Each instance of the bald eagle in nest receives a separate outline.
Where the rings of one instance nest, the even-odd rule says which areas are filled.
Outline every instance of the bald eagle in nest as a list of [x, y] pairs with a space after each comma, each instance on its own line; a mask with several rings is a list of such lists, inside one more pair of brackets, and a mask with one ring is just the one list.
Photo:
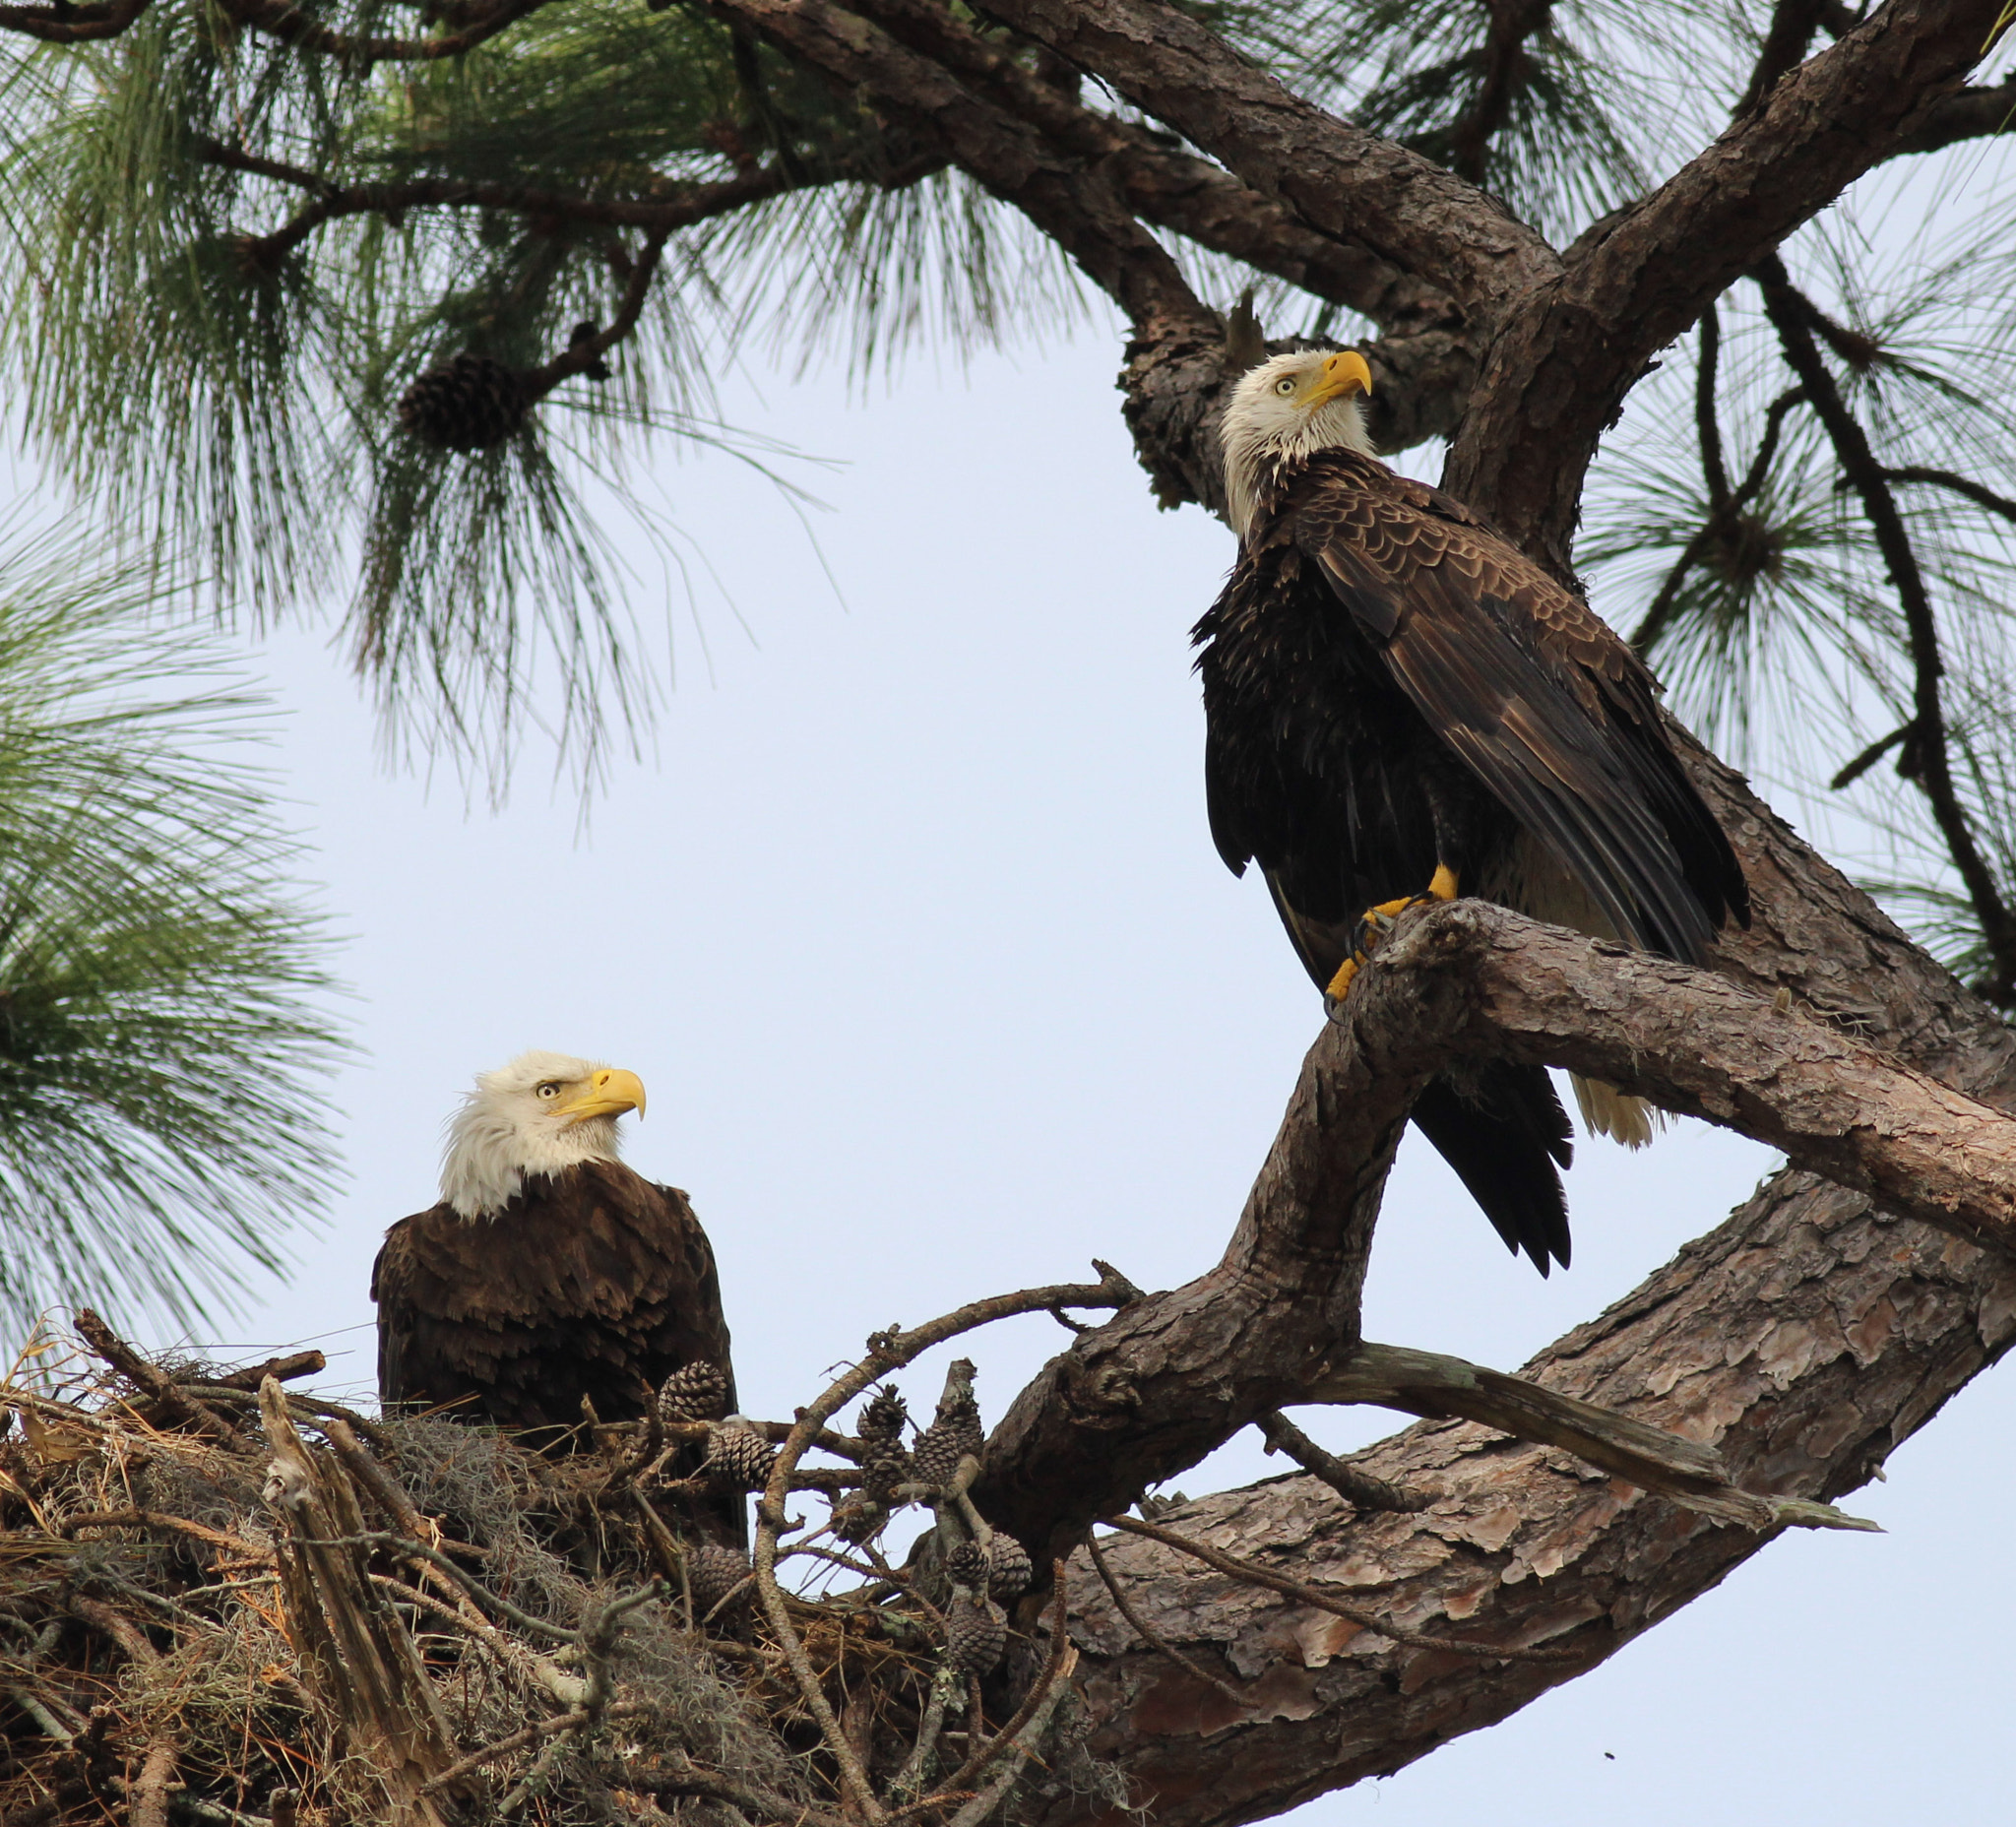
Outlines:
[[585, 1397], [604, 1422], [640, 1418], [668, 1374], [704, 1359], [727, 1377], [725, 1407], [734, 1408], [729, 1347], [712, 1249], [683, 1192], [648, 1181], [618, 1160], [617, 1117], [646, 1107], [645, 1089], [635, 1074], [553, 1052], [533, 1051], [481, 1076], [449, 1126], [438, 1204], [392, 1227], [374, 1265], [370, 1294], [378, 1304], [379, 1391], [385, 1407], [438, 1407], [452, 1418], [535, 1432], [536, 1444], [579, 1444]]
[[[1315, 350], [1271, 357], [1236, 382], [1221, 427], [1228, 512], [1241, 551], [1226, 589], [1195, 630], [1208, 724], [1206, 770], [1210, 822], [1218, 850], [1235, 874], [1258, 861], [1290, 939], [1334, 1009], [1380, 931], [1415, 901], [1473, 894], [1586, 932], [1698, 965], [1727, 917], [1748, 924], [1748, 893], [1733, 850], [1670, 748], [1649, 670], [1582, 601], [1449, 495], [1392, 472], [1374, 456], [1357, 396], [1370, 390], [1369, 368], [1357, 352]], [[1558, 1169], [1570, 1162], [1569, 1124], [1544, 1069], [1495, 1061], [1429, 1085], [1413, 1115], [1515, 1252], [1523, 1247], [1541, 1273], [1569, 1261], [1570, 1237]], [[1651, 1138], [1652, 1112], [1607, 1086], [1576, 1081], [1588, 1126], [1636, 1147]]]

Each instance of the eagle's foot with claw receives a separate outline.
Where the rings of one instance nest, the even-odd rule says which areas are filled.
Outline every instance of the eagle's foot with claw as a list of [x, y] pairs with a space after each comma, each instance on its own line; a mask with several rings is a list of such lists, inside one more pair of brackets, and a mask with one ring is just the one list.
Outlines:
[[1457, 898], [1457, 876], [1447, 865], [1438, 865], [1426, 893], [1391, 900], [1367, 909], [1359, 920], [1351, 955], [1338, 970], [1324, 991], [1325, 1016], [1334, 1022], [1341, 1019], [1345, 996], [1359, 970], [1370, 958], [1406, 911], [1416, 907], [1436, 905]]

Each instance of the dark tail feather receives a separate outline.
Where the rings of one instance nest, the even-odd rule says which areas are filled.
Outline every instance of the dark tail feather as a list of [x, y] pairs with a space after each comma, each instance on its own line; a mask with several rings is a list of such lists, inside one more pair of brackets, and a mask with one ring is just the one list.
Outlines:
[[1558, 1170], [1572, 1162], [1571, 1127], [1546, 1071], [1543, 1068], [1498, 1061], [1467, 1075], [1461, 1090], [1447, 1078], [1432, 1081], [1414, 1106], [1413, 1120], [1458, 1176], [1514, 1254], [1523, 1247], [1544, 1278], [1553, 1261], [1569, 1266], [1571, 1243], [1565, 1198]]

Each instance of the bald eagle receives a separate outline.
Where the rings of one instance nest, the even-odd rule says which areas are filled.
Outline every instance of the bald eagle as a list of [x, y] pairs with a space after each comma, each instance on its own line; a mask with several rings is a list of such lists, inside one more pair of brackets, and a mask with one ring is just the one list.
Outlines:
[[618, 1160], [617, 1117], [646, 1107], [645, 1088], [635, 1074], [563, 1054], [533, 1050], [482, 1076], [450, 1122], [437, 1205], [391, 1227], [374, 1266], [370, 1293], [378, 1306], [379, 1385], [384, 1406], [440, 1406], [453, 1418], [547, 1432], [551, 1444], [571, 1444], [586, 1396], [604, 1422], [641, 1418], [666, 1375], [698, 1360], [713, 1362], [728, 1377], [727, 1408], [734, 1408], [729, 1347], [712, 1249], [683, 1192], [648, 1181]]
[[[1256, 860], [1303, 965], [1335, 1007], [1379, 931], [1414, 901], [1471, 894], [1675, 959], [1701, 963], [1727, 917], [1748, 923], [1747, 889], [1732, 848], [1669, 745], [1651, 673], [1587, 605], [1449, 495], [1396, 474], [1374, 457], [1357, 396], [1370, 391], [1369, 367], [1356, 351], [1307, 350], [1270, 358], [1236, 382], [1221, 426], [1228, 512], [1241, 551], [1226, 589], [1195, 630], [1207, 719], [1206, 788], [1214, 843], [1234, 874]], [[1540, 1272], [1569, 1261], [1570, 1237], [1558, 1169], [1570, 1162], [1569, 1125], [1544, 1069], [1498, 1062], [1429, 1085], [1413, 1115], [1515, 1252], [1523, 1246]], [[1640, 1101], [1577, 1081], [1588, 1125], [1635, 1146], [1650, 1138], [1650, 1115]]]

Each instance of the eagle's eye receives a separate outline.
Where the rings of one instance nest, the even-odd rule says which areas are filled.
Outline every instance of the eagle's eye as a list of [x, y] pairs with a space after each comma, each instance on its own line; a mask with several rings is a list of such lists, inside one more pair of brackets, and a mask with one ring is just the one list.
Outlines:
[[558, 1081], [547, 1081], [536, 1086], [536, 1091], [538, 1098], [545, 1101], [549, 1101], [559, 1096], [561, 1087]]
[[1277, 383], [1275, 391], [1280, 395], [1285, 397], [1292, 396], [1296, 390], [1296, 383], [1292, 378], [1285, 377]]

